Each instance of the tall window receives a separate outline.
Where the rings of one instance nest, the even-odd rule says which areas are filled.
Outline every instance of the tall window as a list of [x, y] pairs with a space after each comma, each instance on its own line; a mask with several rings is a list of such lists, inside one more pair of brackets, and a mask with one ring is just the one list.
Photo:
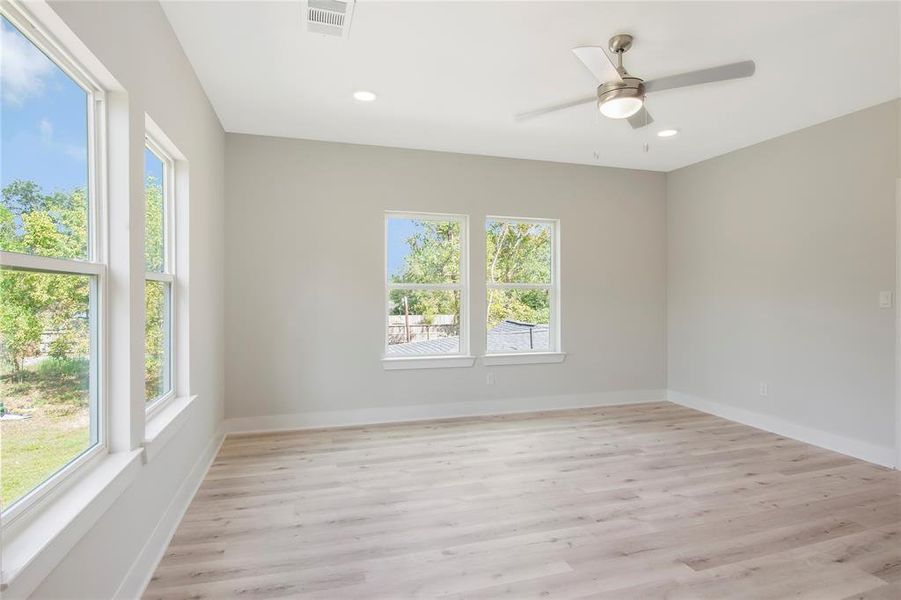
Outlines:
[[175, 275], [173, 193], [173, 162], [154, 141], [148, 138], [145, 156], [145, 401], [149, 410], [162, 404], [174, 395], [173, 350], [173, 316]]
[[556, 281], [556, 221], [497, 217], [489, 217], [486, 221], [487, 328], [487, 354], [541, 352], [553, 352], [558, 350], [557, 288]]
[[25, 29], [12, 14], [1, 17], [2, 47], [0, 58], [3, 121], [0, 160], [2, 199], [0, 206], [0, 462], [0, 508], [9, 521], [62, 477], [104, 447], [100, 385], [105, 266], [99, 206], [97, 127], [102, 118], [102, 92], [76, 66], [40, 40], [22, 34]]
[[386, 286], [387, 290], [386, 357], [403, 357], [457, 355], [469, 353], [466, 339], [465, 306], [467, 295], [465, 269], [466, 217], [455, 215], [417, 215], [389, 213], [386, 218], [386, 253], [387, 259]]

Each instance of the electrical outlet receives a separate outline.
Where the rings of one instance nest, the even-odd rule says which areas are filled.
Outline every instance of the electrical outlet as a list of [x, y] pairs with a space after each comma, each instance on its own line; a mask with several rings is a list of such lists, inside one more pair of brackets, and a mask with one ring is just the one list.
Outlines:
[[768, 397], [768, 384], [765, 382], [760, 382], [759, 387], [759, 395], [762, 397]]
[[893, 304], [893, 295], [892, 291], [881, 291], [879, 294], [879, 307], [885, 309], [892, 308]]
[[486, 374], [486, 384], [489, 385], [493, 385], [495, 382], [494, 373], [490, 371]]

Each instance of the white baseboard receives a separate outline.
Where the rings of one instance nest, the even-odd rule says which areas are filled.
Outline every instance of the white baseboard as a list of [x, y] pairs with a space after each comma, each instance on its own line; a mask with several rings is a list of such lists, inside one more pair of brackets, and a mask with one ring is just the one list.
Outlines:
[[224, 439], [224, 434], [220, 428], [218, 432], [213, 436], [174, 495], [165, 512], [142, 548], [119, 587], [114, 597], [118, 599], [136, 599], [141, 597], [151, 579], [190, 503], [204, 479], [209, 468], [215, 458]]
[[864, 441], [835, 434], [801, 425], [776, 417], [728, 405], [723, 403], [668, 389], [666, 398], [671, 402], [763, 430], [886, 467], [895, 467], [895, 449], [891, 446], [880, 446]]
[[247, 433], [389, 423], [448, 418], [507, 414], [625, 404], [633, 404], [666, 401], [666, 389], [649, 390], [629, 390], [582, 394], [530, 397], [497, 400], [477, 401], [428, 405], [416, 405], [329, 411], [315, 411], [280, 415], [234, 418], [225, 419], [225, 433]]

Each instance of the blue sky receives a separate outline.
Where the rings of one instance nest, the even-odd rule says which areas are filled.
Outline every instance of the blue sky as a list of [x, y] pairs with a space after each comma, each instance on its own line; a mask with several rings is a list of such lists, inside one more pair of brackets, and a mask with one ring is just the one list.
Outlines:
[[2, 17], [2, 62], [0, 66], [0, 85], [2, 89], [0, 124], [0, 185], [4, 186], [16, 179], [34, 180], [47, 192], [58, 190], [69, 191], [76, 187], [85, 186], [87, 181], [87, 94], [6, 20]]
[[388, 218], [388, 239], [387, 243], [388, 253], [388, 268], [389, 276], [398, 273], [403, 267], [405, 258], [409, 253], [409, 247], [406, 240], [417, 231], [417, 227], [414, 221], [409, 219], [393, 218]]
[[147, 177], [148, 176], [152, 176], [162, 185], [163, 169], [163, 164], [161, 160], [147, 148], [145, 146], [144, 161], [145, 182]]

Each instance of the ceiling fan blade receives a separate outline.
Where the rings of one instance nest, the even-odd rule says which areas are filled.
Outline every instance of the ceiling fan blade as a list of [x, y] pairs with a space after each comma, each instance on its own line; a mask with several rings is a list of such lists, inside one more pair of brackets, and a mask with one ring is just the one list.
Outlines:
[[599, 83], [605, 83], [609, 81], [622, 81], [622, 78], [614, 63], [605, 50], [601, 47], [587, 46], [573, 48], [572, 51], [576, 56], [595, 77]]
[[515, 115], [515, 120], [520, 121], [542, 116], [549, 113], [597, 101], [597, 95], [593, 95], [591, 96], [573, 100], [556, 105], [542, 108], [527, 112]]
[[643, 105], [642, 107], [638, 112], [627, 119], [633, 129], [638, 129], [649, 125], [655, 121]]
[[674, 75], [643, 82], [646, 93], [651, 93], [669, 89], [678, 88], [714, 82], [748, 77], [754, 74], [756, 67], [755, 62], [750, 60], [741, 62]]

